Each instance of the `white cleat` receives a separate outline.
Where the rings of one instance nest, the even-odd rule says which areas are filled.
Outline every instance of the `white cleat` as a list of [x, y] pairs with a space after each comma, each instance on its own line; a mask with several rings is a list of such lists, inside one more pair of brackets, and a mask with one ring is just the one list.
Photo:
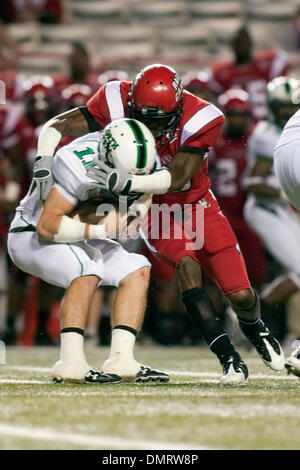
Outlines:
[[290, 357], [286, 360], [285, 367], [287, 370], [289, 375], [291, 373], [299, 377], [300, 377], [300, 343], [292, 353]]
[[285, 364], [285, 357], [281, 347], [279, 343], [271, 333], [266, 326], [265, 330], [260, 332], [253, 338], [250, 340], [263, 360], [264, 363], [274, 371], [283, 371]]
[[248, 369], [246, 365], [238, 354], [228, 357], [228, 359], [223, 362], [223, 375], [221, 376], [220, 383], [223, 384], [234, 384], [245, 383], [248, 377]]

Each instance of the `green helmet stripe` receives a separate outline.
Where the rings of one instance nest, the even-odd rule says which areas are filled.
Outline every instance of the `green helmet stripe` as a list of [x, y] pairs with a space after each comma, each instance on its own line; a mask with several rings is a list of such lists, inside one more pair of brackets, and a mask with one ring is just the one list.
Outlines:
[[124, 121], [127, 122], [131, 129], [134, 135], [136, 141], [138, 145], [137, 146], [137, 163], [136, 165], [138, 169], [141, 169], [145, 167], [147, 162], [147, 145], [144, 134], [141, 128], [138, 123], [134, 120], [128, 120]]

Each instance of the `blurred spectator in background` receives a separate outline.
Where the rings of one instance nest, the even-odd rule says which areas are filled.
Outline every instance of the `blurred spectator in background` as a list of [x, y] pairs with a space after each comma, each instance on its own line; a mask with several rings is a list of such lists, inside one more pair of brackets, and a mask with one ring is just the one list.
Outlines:
[[274, 50], [261, 51], [255, 54], [253, 52], [253, 41], [251, 35], [246, 27], [242, 27], [234, 35], [231, 43], [233, 55], [233, 60], [216, 62], [211, 69], [211, 76], [208, 83], [212, 91], [218, 95], [231, 88], [241, 88], [249, 93], [253, 115], [256, 120], [262, 119], [267, 116], [266, 95], [266, 87], [268, 82], [274, 78], [281, 75], [286, 75], [289, 67], [288, 56], [283, 50], [278, 51]]
[[265, 280], [266, 270], [264, 250], [260, 241], [244, 220], [243, 211], [247, 196], [247, 192], [243, 188], [242, 183], [243, 175], [247, 166], [247, 145], [253, 124], [249, 94], [241, 89], [231, 89], [219, 96], [218, 103], [226, 118], [222, 133], [215, 146], [210, 150], [209, 158], [212, 175], [213, 190], [224, 214], [228, 219], [234, 231], [237, 238], [246, 263], [248, 274], [252, 284], [258, 289]]
[[63, 12], [63, 0], [2, 0], [1, 5], [1, 18], [5, 23], [19, 22], [38, 21], [44, 23], [53, 24], [58, 23], [62, 20]]
[[[81, 85], [85, 85], [89, 86], [94, 93], [98, 88], [98, 78], [97, 74], [91, 71], [90, 56], [86, 47], [82, 43], [78, 42], [74, 42], [72, 45], [72, 50], [69, 56], [68, 61], [68, 67], [69, 71], [68, 75], [58, 74], [53, 74], [52, 77], [55, 87], [57, 96], [62, 97], [62, 91], [69, 86], [74, 84]], [[60, 104], [62, 106], [65, 104], [62, 101]]]

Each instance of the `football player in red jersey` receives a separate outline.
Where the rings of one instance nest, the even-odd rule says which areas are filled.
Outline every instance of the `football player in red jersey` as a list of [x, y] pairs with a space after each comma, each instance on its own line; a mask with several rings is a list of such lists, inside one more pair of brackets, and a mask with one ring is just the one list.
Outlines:
[[53, 79], [56, 93], [56, 96], [60, 97], [63, 90], [67, 87], [73, 84], [78, 84], [90, 86], [94, 93], [98, 88], [98, 78], [97, 74], [91, 71], [90, 55], [86, 47], [80, 42], [74, 42], [72, 45], [72, 49], [70, 54], [68, 58], [68, 66], [69, 72], [67, 75], [61, 74], [52, 74], [51, 77]]
[[[187, 246], [191, 238], [176, 238], [173, 226], [169, 239], [162, 237], [151, 239], [151, 220], [147, 243], [153, 246], [159, 256], [173, 266], [176, 270], [184, 304], [188, 312], [201, 331], [210, 348], [218, 357], [223, 367], [222, 383], [243, 382], [248, 376], [247, 368], [236, 351], [216, 318], [214, 308], [202, 284], [202, 269], [210, 275], [230, 301], [233, 309], [239, 318], [241, 329], [253, 344], [267, 365], [276, 370], [284, 368], [284, 358], [279, 344], [271, 334], [260, 318], [259, 298], [250, 285], [242, 255], [239, 250], [236, 238], [227, 220], [221, 212], [217, 202], [210, 189], [210, 182], [207, 176], [207, 152], [209, 147], [215, 144], [219, 136], [224, 119], [222, 112], [213, 105], [183, 90], [180, 77], [171, 67], [155, 64], [143, 69], [136, 77], [133, 83], [128, 81], [110, 82], [99, 89], [85, 106], [56, 117], [44, 125], [39, 137], [38, 152], [39, 158], [35, 167], [33, 180], [39, 188], [37, 196], [41, 201], [49, 191], [52, 183], [51, 162], [54, 151], [62, 136], [68, 133], [81, 134], [101, 129], [110, 122], [123, 117], [131, 117], [143, 122], [154, 134], [161, 164], [166, 168], [147, 176], [130, 175], [120, 167], [115, 169], [101, 161], [91, 174], [99, 187], [125, 195], [130, 192], [142, 192], [155, 194], [153, 202], [168, 208], [174, 204], [192, 207], [189, 216], [193, 226], [194, 214], [203, 207], [204, 223], [199, 229], [204, 231], [204, 243], [201, 249]], [[141, 165], [145, 163], [147, 156], [143, 154], [139, 156]], [[135, 128], [136, 139], [140, 139], [140, 131]]]
[[251, 36], [246, 27], [242, 27], [237, 31], [232, 39], [232, 48], [234, 56], [233, 60], [218, 62], [211, 68], [211, 77], [208, 82], [212, 91], [218, 95], [231, 88], [241, 88], [249, 93], [252, 106], [253, 117], [257, 120], [263, 119], [267, 114], [266, 91], [267, 83], [274, 78], [281, 75], [286, 75], [289, 67], [288, 58], [287, 54], [281, 50], [270, 50], [253, 53], [253, 44]]
[[226, 118], [221, 135], [217, 142], [210, 150], [208, 157], [211, 164], [212, 173], [211, 177], [213, 190], [217, 198], [222, 211], [229, 221], [237, 238], [243, 254], [251, 283], [259, 288], [265, 280], [266, 270], [264, 250], [259, 238], [249, 227], [243, 217], [243, 210], [247, 195], [242, 185], [242, 180], [248, 163], [247, 158], [247, 143], [253, 126], [249, 96], [245, 91], [238, 89], [231, 89], [219, 96], [218, 102]]
[[18, 169], [19, 178], [22, 188], [20, 198], [24, 197], [28, 189], [30, 182], [30, 176], [35, 155], [39, 130], [40, 126], [53, 115], [55, 111], [53, 90], [54, 84], [50, 76], [34, 75], [26, 79], [23, 84], [24, 92], [24, 112], [15, 123], [14, 135], [18, 141], [19, 151], [17, 157], [12, 163], [14, 168]]

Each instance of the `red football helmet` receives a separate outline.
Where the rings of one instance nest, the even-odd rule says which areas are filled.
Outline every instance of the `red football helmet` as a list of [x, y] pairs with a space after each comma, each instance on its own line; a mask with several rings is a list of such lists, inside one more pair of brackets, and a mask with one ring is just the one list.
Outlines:
[[41, 93], [46, 96], [49, 97], [53, 92], [54, 83], [53, 79], [49, 76], [39, 75], [34, 75], [25, 80], [24, 84], [25, 96], [26, 97], [33, 96], [38, 93]]
[[127, 72], [126, 71], [118, 70], [108, 70], [98, 76], [98, 83], [99, 87], [110, 81], [118, 81], [129, 80], [129, 76]]
[[54, 80], [49, 76], [36, 75], [28, 78], [24, 83], [24, 89], [25, 93], [24, 97], [25, 105], [25, 112], [27, 117], [33, 124], [37, 126], [42, 124], [55, 115], [54, 88]]
[[85, 105], [88, 100], [92, 95], [92, 90], [89, 86], [82, 84], [72, 84], [64, 89], [61, 94], [61, 95], [65, 108], [70, 109]]
[[230, 89], [225, 92], [218, 97], [218, 103], [225, 113], [226, 114], [236, 112], [236, 113], [251, 114], [251, 110], [250, 99], [248, 93], [243, 90], [239, 89]]
[[181, 116], [182, 112], [182, 91], [183, 89], [180, 77], [174, 69], [168, 66], [158, 64], [154, 64], [146, 67], [137, 75], [133, 83], [129, 99], [129, 106], [132, 117], [144, 123], [152, 132], [155, 138], [159, 139], [166, 135], [166, 142], [172, 139]]
[[201, 70], [197, 72], [195, 71], [190, 71], [186, 73], [186, 74], [182, 76], [182, 81], [184, 89], [185, 89], [191, 93], [195, 94], [200, 93], [204, 90], [209, 90], [208, 82], [209, 78], [209, 72], [205, 70]]

